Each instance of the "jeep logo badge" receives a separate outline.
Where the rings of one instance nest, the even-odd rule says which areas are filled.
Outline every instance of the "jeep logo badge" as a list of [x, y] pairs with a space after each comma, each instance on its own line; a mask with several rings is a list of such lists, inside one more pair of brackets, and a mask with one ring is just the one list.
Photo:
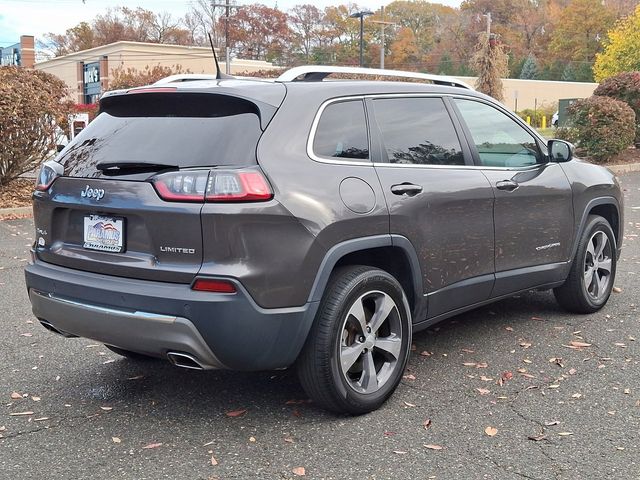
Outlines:
[[86, 198], [95, 198], [96, 200], [100, 200], [104, 197], [105, 191], [104, 189], [93, 189], [88, 186], [90, 185], [86, 185], [85, 189], [81, 192], [81, 197]]

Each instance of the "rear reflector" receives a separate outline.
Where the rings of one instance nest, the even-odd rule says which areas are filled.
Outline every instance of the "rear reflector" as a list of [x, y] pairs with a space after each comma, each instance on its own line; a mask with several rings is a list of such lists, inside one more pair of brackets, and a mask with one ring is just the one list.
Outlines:
[[216, 279], [196, 279], [192, 286], [192, 290], [219, 293], [236, 293], [236, 287], [232, 282], [224, 280]]

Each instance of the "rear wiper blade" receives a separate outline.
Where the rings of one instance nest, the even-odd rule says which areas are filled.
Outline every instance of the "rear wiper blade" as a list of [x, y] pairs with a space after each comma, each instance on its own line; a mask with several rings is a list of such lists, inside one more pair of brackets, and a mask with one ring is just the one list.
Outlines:
[[171, 169], [179, 169], [179, 165], [151, 162], [101, 162], [96, 165], [96, 169], [106, 173], [115, 173], [133, 170], [140, 171], [157, 171]]

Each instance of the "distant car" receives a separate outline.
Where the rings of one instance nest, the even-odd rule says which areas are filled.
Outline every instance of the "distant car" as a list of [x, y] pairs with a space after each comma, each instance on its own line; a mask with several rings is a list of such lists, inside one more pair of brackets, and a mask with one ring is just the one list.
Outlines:
[[552, 126], [557, 127], [558, 125], [559, 113], [557, 110], [553, 115], [551, 121]]
[[[188, 369], [272, 370], [296, 365], [302, 384], [315, 404], [333, 411], [360, 414], [379, 408], [401, 382], [411, 349], [412, 334], [458, 313], [532, 289], [553, 289], [561, 306], [574, 313], [592, 313], [603, 307], [611, 294], [623, 236], [622, 193], [614, 175], [606, 168], [573, 158], [573, 146], [561, 140], [547, 140], [503, 106], [452, 78], [422, 74], [318, 66], [291, 69], [275, 81], [180, 77], [147, 87], [105, 94], [100, 101], [100, 113], [54, 160], [44, 163], [33, 198], [36, 236], [25, 275], [34, 314], [47, 329], [67, 337], [87, 337], [126, 357], [156, 356]], [[422, 78], [434, 84], [361, 81], [320, 81], [332, 72]]]

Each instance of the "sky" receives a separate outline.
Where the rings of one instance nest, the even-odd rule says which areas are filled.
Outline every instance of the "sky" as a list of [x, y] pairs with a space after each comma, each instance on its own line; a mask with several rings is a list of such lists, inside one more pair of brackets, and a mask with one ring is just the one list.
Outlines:
[[[47, 33], [62, 33], [67, 29], [76, 25], [82, 21], [91, 21], [96, 15], [104, 12], [108, 7], [125, 6], [134, 8], [138, 6], [157, 12], [167, 11], [177, 17], [183, 16], [190, 8], [191, 0], [142, 0], [132, 1], [95, 0], [50, 0], [0, 0], [0, 47], [7, 46], [19, 42], [20, 35], [34, 35], [37, 40]], [[258, 2], [245, 1], [239, 0], [238, 4], [261, 3], [271, 7], [277, 6], [282, 10], [286, 10], [297, 4], [311, 3], [320, 8], [349, 2], [336, 0], [265, 0]], [[355, 2], [361, 7], [375, 10], [384, 4], [391, 3], [387, 0], [360, 0]], [[436, 3], [457, 7], [461, 4], [461, 0], [441, 0]]]

